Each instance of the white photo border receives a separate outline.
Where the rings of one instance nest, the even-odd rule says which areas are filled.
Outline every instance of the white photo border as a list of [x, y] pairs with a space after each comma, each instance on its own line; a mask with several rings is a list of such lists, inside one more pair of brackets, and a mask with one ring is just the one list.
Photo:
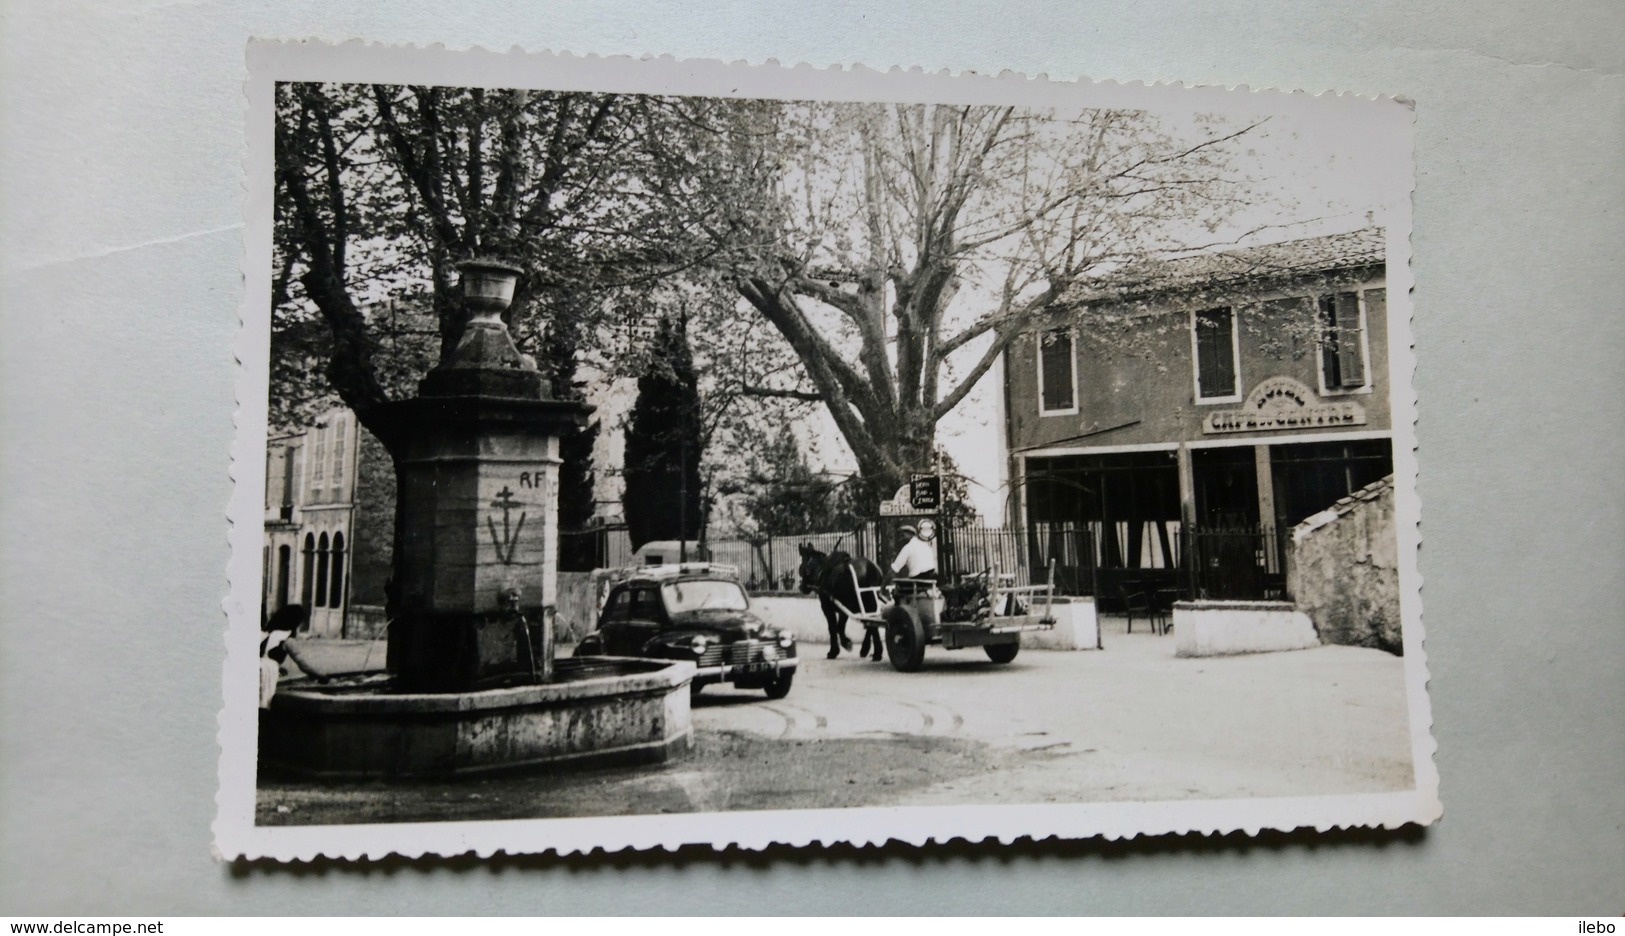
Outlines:
[[[1404, 99], [1161, 84], [1053, 81], [1043, 78], [812, 67], [522, 52], [254, 40], [247, 47], [243, 295], [236, 355], [239, 368], [232, 454], [226, 646], [218, 739], [221, 749], [214, 850], [221, 859], [374, 859], [399, 856], [640, 850], [708, 843], [715, 848], [930, 842], [1138, 836], [1427, 825], [1441, 817], [1420, 598], [1414, 346], [1411, 335], [1411, 218], [1413, 109]], [[283, 80], [563, 89], [731, 97], [1094, 106], [1222, 112], [1243, 108], [1309, 114], [1317, 120], [1359, 119], [1379, 128], [1397, 156], [1391, 203], [1386, 206], [1390, 393], [1405, 677], [1414, 789], [1393, 793], [1276, 798], [1029, 805], [860, 808], [549, 819], [275, 827], [255, 825], [260, 563], [267, 422], [275, 83]]]

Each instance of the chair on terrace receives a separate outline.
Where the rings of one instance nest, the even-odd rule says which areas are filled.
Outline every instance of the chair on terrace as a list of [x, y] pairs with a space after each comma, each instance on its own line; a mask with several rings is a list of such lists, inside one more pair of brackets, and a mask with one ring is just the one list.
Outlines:
[[1119, 593], [1127, 618], [1127, 632], [1132, 634], [1132, 626], [1136, 614], [1140, 615], [1149, 625], [1153, 634], [1160, 634], [1166, 631], [1165, 615], [1154, 600], [1153, 592], [1135, 583], [1119, 584]]

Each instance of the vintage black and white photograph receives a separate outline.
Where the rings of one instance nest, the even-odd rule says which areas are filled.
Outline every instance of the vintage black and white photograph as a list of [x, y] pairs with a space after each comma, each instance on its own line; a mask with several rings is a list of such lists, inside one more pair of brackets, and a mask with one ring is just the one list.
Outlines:
[[1100, 835], [1431, 822], [1438, 814], [1420, 626], [1409, 292], [1410, 109], [1403, 101], [1227, 90], [422, 50], [261, 44], [251, 50], [248, 236], [220, 826], [222, 852], [266, 856], [875, 841], [998, 835]]

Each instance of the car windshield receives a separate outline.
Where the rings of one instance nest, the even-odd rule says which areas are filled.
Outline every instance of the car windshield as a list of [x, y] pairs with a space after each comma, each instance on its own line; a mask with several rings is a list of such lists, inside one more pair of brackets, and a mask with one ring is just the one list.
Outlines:
[[693, 580], [665, 584], [661, 589], [668, 613], [679, 613], [704, 609], [742, 611], [747, 609], [748, 603], [745, 594], [738, 584], [730, 581], [712, 580]]

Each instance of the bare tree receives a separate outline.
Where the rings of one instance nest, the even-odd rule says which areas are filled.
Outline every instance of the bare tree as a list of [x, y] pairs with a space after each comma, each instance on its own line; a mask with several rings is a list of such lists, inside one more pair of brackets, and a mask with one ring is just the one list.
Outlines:
[[1145, 113], [1097, 110], [1062, 118], [1002, 106], [789, 104], [780, 109], [771, 146], [781, 166], [765, 196], [773, 204], [754, 219], [775, 225], [742, 252], [734, 286], [796, 352], [811, 391], [826, 404], [875, 496], [883, 496], [932, 461], [936, 424], [968, 395], [1013, 339], [1054, 313], [1067, 287], [1094, 273], [1172, 248], [1193, 246], [1219, 227], [1251, 194], [1234, 166], [1234, 143], [1253, 128], [1202, 120], [1176, 133]]
[[[387, 86], [285, 84], [278, 87], [276, 266], [273, 327], [287, 326], [315, 312], [328, 328], [327, 379], [340, 399], [376, 432], [378, 405], [407, 391], [420, 368], [393, 369], [379, 343], [397, 337], [373, 311], [386, 297], [420, 296], [442, 354], [459, 340], [461, 324], [455, 265], [476, 256], [497, 256], [525, 267], [509, 317], [522, 347], [541, 337], [531, 325], [540, 309], [552, 315], [592, 316], [601, 305], [581, 298], [663, 276], [686, 263], [684, 227], [663, 191], [682, 167], [659, 164], [660, 155], [646, 145], [652, 134], [663, 141], [684, 134], [681, 103], [658, 98], [587, 93]], [[409, 320], [409, 329], [423, 330], [423, 315]], [[578, 334], [594, 323], [572, 322]]]
[[[1066, 289], [1095, 273], [1175, 247], [1194, 247], [1252, 195], [1236, 167], [1235, 148], [1252, 127], [1198, 120], [1172, 130], [1145, 113], [1098, 110], [1063, 116], [1000, 107], [835, 104], [416, 87], [289, 84], [278, 87], [276, 323], [291, 324], [314, 313], [326, 325], [327, 378], [336, 394], [369, 426], [379, 404], [404, 392], [432, 355], [424, 343], [450, 347], [460, 337], [454, 265], [474, 255], [498, 254], [526, 266], [511, 316], [520, 345], [536, 341], [535, 313], [603, 317], [616, 303], [581, 300], [582, 294], [657, 296], [673, 282], [692, 281], [711, 295], [719, 284], [736, 298], [693, 311], [696, 356], [722, 366], [701, 368], [717, 413], [752, 433], [743, 415], [767, 413], [748, 401], [825, 405], [855, 458], [869, 498], [883, 496], [934, 459], [936, 424], [964, 400], [1015, 337], [1056, 314]], [[370, 311], [380, 298], [420, 293], [426, 310], [397, 336]], [[589, 345], [607, 333], [606, 319], [572, 323]], [[764, 341], [755, 324], [768, 325], [778, 340]]]

